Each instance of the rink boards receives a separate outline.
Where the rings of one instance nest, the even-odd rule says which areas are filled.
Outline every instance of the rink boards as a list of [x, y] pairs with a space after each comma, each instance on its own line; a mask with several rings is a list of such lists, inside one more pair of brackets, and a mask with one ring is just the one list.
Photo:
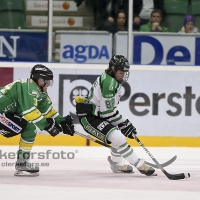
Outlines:
[[[118, 109], [123, 116], [131, 121], [137, 129], [138, 135], [147, 146], [183, 146], [200, 147], [200, 125], [199, 121], [200, 107], [200, 67], [184, 66], [180, 67], [174, 66], [131, 66], [130, 76], [128, 82], [122, 86], [123, 94]], [[73, 116], [75, 124], [76, 130], [80, 132], [84, 132], [77, 119], [75, 113], [75, 106], [74, 97], [77, 95], [86, 96], [97, 76], [101, 74], [106, 69], [107, 65], [84, 65], [55, 63], [42, 63], [53, 70], [54, 76], [54, 85], [48, 91], [54, 106], [59, 112], [63, 116], [69, 113]], [[77, 137], [58, 136], [54, 138], [45, 133], [37, 135], [36, 142], [37, 145], [77, 145], [84, 146], [90, 144], [83, 138]], [[1, 67], [13, 67], [13, 80], [19, 79], [23, 79], [29, 76], [33, 63], [1, 63]], [[3, 139], [1, 136], [0, 144], [17, 144], [19, 138]], [[137, 145], [135, 141], [130, 141], [131, 146]], [[90, 145], [96, 145], [91, 142]]]

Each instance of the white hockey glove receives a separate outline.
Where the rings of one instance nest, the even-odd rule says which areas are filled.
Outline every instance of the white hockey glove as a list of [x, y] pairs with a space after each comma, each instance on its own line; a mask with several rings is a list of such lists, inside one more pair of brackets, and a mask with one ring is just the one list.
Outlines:
[[133, 136], [137, 134], [137, 133], [136, 129], [128, 119], [126, 119], [126, 121], [120, 124], [118, 124], [118, 127], [120, 131], [121, 131], [123, 135], [129, 138], [133, 139], [135, 137]]

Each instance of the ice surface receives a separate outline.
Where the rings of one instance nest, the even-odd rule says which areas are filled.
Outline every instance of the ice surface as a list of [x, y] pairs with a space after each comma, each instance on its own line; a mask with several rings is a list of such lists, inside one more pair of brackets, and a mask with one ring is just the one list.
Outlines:
[[[148, 147], [148, 149], [161, 164], [176, 155], [178, 156], [176, 161], [165, 169], [169, 174], [186, 173], [191, 173], [191, 178], [182, 180], [170, 180], [158, 169], [156, 170], [158, 177], [147, 177], [141, 174], [134, 168], [134, 174], [112, 173], [106, 158], [109, 154], [109, 149], [102, 147], [58, 147], [44, 146], [46, 147], [34, 146], [33, 149], [34, 155], [31, 161], [40, 164], [40, 176], [36, 177], [14, 177], [14, 165], [16, 158], [14, 155], [19, 147], [15, 146], [0, 146], [0, 200], [41, 200], [86, 200], [112, 200], [116, 199], [125, 200], [200, 200], [200, 148], [178, 148], [174, 147], [166, 148], [153, 148]], [[135, 147], [134, 149], [137, 155], [152, 163], [153, 162], [141, 147]], [[73, 160], [66, 157], [72, 158], [74, 156]]]

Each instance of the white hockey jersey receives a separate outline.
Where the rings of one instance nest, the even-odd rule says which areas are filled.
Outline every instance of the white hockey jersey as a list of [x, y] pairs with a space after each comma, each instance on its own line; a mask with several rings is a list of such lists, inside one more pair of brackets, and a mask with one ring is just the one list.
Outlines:
[[120, 84], [112, 77], [106, 73], [104, 72], [102, 75], [97, 78], [92, 87], [88, 96], [88, 99], [91, 104], [93, 104], [93, 115], [99, 116], [99, 117], [103, 118], [115, 126], [125, 121], [125, 120], [119, 112], [117, 108], [121, 95], [121, 84]]

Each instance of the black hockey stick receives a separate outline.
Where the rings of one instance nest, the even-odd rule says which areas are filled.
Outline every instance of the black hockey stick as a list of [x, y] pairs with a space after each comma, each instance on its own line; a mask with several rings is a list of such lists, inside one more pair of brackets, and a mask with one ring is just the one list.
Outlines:
[[162, 172], [171, 180], [176, 180], [183, 179], [187, 178], [186, 179], [190, 177], [190, 174], [188, 173], [174, 174], [170, 174], [167, 172], [165, 170], [162, 166], [162, 165], [158, 163], [158, 162], [149, 151], [142, 143], [138, 138], [139, 137], [135, 136], [135, 139], [139, 144], [145, 151], [149, 156], [155, 163]]
[[[78, 132], [76, 132], [74, 133], [85, 138], [101, 145], [107, 147], [111, 149], [113, 148], [114, 149], [112, 146], [108, 145], [103, 142], [102, 142], [99, 140], [95, 139], [91, 137]], [[178, 156], [174, 156], [174, 157], [170, 159], [170, 160], [162, 164], [159, 164], [163, 167], [165, 167], [169, 165], [175, 161], [177, 157]], [[146, 164], [155, 168], [159, 169], [159, 167], [157, 165], [150, 163], [146, 161], [145, 162]]]

